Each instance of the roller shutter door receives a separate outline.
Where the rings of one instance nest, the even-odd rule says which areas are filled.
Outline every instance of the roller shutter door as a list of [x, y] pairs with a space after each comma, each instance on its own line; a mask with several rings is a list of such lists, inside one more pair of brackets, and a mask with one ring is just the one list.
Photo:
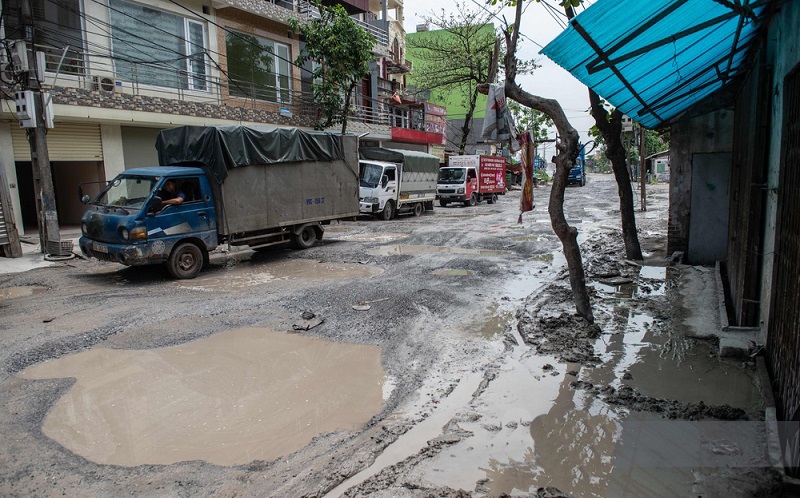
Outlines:
[[[103, 161], [103, 152], [100, 128], [99, 124], [71, 123], [59, 123], [53, 128], [48, 130], [47, 137], [49, 155], [50, 161]], [[17, 128], [12, 126], [12, 139], [15, 161], [30, 161], [30, 147], [27, 140], [25, 129]]]

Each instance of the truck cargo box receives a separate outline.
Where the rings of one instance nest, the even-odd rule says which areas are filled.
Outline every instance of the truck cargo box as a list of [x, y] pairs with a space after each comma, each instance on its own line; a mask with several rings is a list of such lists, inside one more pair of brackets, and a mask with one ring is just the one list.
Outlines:
[[358, 137], [295, 129], [218, 126], [212, 127], [185, 126], [161, 131], [156, 144], [161, 165], [201, 166], [213, 178], [218, 212], [218, 231], [222, 236], [357, 216], [359, 212]]

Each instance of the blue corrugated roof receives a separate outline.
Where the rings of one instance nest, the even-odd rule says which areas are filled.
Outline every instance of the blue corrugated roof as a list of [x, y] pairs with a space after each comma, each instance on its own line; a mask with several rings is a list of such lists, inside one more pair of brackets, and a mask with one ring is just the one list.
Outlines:
[[773, 0], [599, 0], [570, 22], [570, 26], [540, 52], [564, 68], [606, 100], [634, 120], [649, 128], [655, 127], [672, 119], [724, 86], [739, 73], [748, 69], [745, 65], [747, 52], [755, 38]]

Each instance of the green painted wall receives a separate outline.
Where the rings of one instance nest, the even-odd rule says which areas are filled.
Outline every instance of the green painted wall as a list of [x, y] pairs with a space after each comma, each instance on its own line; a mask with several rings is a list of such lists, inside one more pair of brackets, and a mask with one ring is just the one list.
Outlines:
[[[464, 119], [467, 111], [467, 107], [466, 102], [467, 96], [461, 95], [457, 92], [446, 93], [440, 92], [432, 92], [430, 99], [431, 103], [447, 107], [447, 115], [448, 119]], [[435, 30], [426, 32], [408, 33], [406, 36], [406, 45], [407, 49], [406, 58], [411, 60], [414, 67], [414, 71], [418, 70], [418, 64], [424, 60], [424, 54], [419, 50], [412, 48], [411, 41], [416, 38], [427, 37], [432, 37], [451, 36], [449, 32], [445, 30]], [[487, 96], [482, 94], [478, 96], [475, 111], [473, 118], [481, 118], [485, 117], [485, 112]], [[483, 32], [494, 33], [494, 28], [493, 24], [487, 24], [481, 31]], [[407, 85], [414, 85], [414, 72], [407, 77]]]

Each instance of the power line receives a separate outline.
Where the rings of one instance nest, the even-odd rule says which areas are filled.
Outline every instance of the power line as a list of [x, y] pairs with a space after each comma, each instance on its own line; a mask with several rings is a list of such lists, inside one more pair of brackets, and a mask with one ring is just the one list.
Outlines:
[[[487, 8], [478, 0], [470, 0], [474, 3], [480, 7], [488, 13], [493, 17], [499, 21], [503, 23], [503, 25], [507, 25], [507, 21], [505, 19], [501, 19], [497, 14], [492, 12]], [[545, 47], [520, 31], [520, 36], [527, 39], [541, 49]]]

